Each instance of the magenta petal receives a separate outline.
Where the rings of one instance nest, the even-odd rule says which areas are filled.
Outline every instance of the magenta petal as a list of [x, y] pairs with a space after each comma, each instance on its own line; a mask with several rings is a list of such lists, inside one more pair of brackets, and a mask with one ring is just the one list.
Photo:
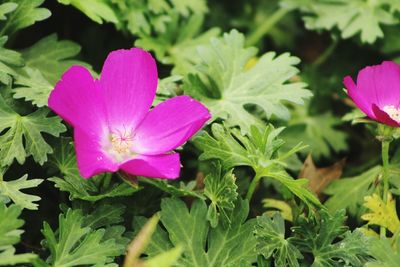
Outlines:
[[107, 155], [102, 151], [101, 146], [101, 141], [99, 135], [93, 135], [89, 134], [84, 131], [80, 130], [79, 128], [75, 128], [74, 133], [74, 140], [78, 167], [81, 175], [86, 178], [96, 175], [103, 172], [113, 172], [117, 171], [119, 167], [118, 164], [109, 159]]
[[400, 66], [394, 62], [386, 61], [379, 65], [371, 66], [362, 69], [359, 73], [357, 79], [357, 88], [360, 94], [363, 94], [365, 99], [369, 102], [377, 105], [382, 109], [386, 105], [393, 105], [397, 106], [399, 104], [400, 94]]
[[179, 96], [168, 100], [158, 105], [148, 113], [136, 130], [134, 149], [137, 153], [151, 155], [163, 154], [176, 148], [185, 142], [200, 129], [211, 116], [207, 108], [199, 102], [187, 96]]
[[373, 111], [376, 117], [376, 120], [387, 125], [395, 127], [399, 127], [400, 126], [399, 123], [392, 119], [385, 111], [381, 110], [378, 106], [374, 104], [372, 108], [373, 108]]
[[106, 124], [106, 116], [102, 92], [88, 70], [80, 66], [73, 66], [68, 70], [66, 71], [49, 96], [48, 106], [61, 117], [70, 124], [75, 127], [99, 134], [101, 130]]
[[139, 124], [149, 110], [154, 99], [158, 80], [156, 63], [152, 56], [147, 52], [138, 48], [134, 48], [129, 50], [119, 50], [111, 52], [108, 56], [103, 66], [100, 81], [101, 86], [104, 91], [105, 98], [107, 101], [107, 112], [110, 125], [123, 126], [128, 126], [134, 128]]
[[149, 156], [141, 155], [121, 165], [121, 169], [130, 174], [134, 175], [150, 177], [157, 178], [174, 179], [179, 177], [180, 171], [180, 158], [178, 153], [161, 155]]
[[357, 106], [369, 117], [373, 119], [375, 119], [375, 115], [372, 109], [372, 104], [367, 100], [362, 92], [360, 92], [353, 80], [350, 76], [346, 76], [343, 81], [343, 83], [345, 86], [347, 90], [348, 94]]

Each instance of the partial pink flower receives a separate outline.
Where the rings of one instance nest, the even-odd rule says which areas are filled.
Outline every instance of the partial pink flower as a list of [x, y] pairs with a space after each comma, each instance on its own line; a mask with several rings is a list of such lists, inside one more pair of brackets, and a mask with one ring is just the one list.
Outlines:
[[158, 78], [156, 63], [150, 54], [138, 48], [127, 50], [118, 50], [110, 53], [105, 62], [99, 79], [94, 79], [86, 68], [79, 66], [74, 66], [66, 71], [51, 93], [48, 102], [49, 107], [74, 128], [74, 138], [78, 167], [82, 176], [86, 178], [104, 172], [113, 172], [122, 170], [130, 174], [151, 177], [173, 179], [179, 177], [180, 169], [180, 161], [179, 154], [171, 151], [183, 144], [200, 129], [211, 116], [207, 108], [197, 101], [187, 96], [180, 96], [169, 99], [150, 110], [156, 91]]
[[390, 61], [385, 61], [381, 65], [369, 66], [359, 71], [356, 85], [350, 76], [345, 77], [343, 81], [349, 95], [357, 106], [359, 108], [370, 118], [387, 125], [396, 127], [400, 127], [400, 66], [394, 62]]

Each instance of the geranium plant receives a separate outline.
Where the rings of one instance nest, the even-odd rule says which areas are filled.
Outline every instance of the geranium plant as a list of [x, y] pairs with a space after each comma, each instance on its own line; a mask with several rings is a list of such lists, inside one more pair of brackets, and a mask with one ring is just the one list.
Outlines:
[[397, 267], [400, 261], [400, 220], [396, 211], [400, 192], [400, 30], [400, 6], [397, 1], [339, 0], [208, 1], [204, 0], [1, 0], [0, 5], [0, 266], [72, 267], [76, 266], [175, 267], [288, 267], [380, 266]]

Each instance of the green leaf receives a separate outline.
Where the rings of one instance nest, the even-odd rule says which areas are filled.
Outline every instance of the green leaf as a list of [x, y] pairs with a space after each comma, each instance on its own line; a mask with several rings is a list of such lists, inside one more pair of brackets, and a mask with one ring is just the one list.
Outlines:
[[15, 248], [11, 247], [9, 248], [8, 248], [3, 251], [0, 250], [0, 266], [11, 266], [19, 264], [20, 267], [21, 265], [20, 264], [27, 263], [32, 263], [36, 258], [37, 260], [37, 255], [31, 253], [15, 254]]
[[199, 158], [201, 160], [215, 159], [220, 160], [225, 170], [240, 166], [247, 166], [252, 167], [256, 174], [260, 177], [268, 177], [278, 181], [286, 187], [308, 205], [320, 205], [318, 200], [306, 187], [307, 179], [299, 179], [295, 180], [287, 174], [284, 170], [286, 164], [284, 160], [295, 153], [302, 148], [300, 144], [284, 154], [279, 155], [278, 150], [285, 142], [277, 137], [284, 128], [274, 129], [272, 125], [267, 126], [260, 129], [254, 126], [251, 127], [248, 136], [243, 136], [238, 129], [227, 129], [218, 124], [212, 124], [212, 131], [213, 137], [206, 133], [202, 136], [195, 138], [194, 141], [195, 145], [203, 151]]
[[80, 51], [80, 46], [73, 42], [64, 40], [60, 41], [58, 40], [57, 35], [53, 34], [42, 39], [29, 48], [22, 51], [26, 66], [20, 71], [15, 82], [18, 86], [13, 89], [14, 94], [14, 98], [25, 98], [26, 101], [32, 101], [33, 104], [39, 107], [47, 106], [48, 98], [51, 91], [56, 83], [67, 69], [73, 65], [82, 65], [91, 68], [88, 64], [71, 58], [76, 56]]
[[400, 260], [399, 241], [395, 244], [395, 248], [392, 248], [391, 244], [391, 240], [384, 237], [380, 239], [372, 239], [368, 248], [371, 254], [375, 259], [370, 261], [366, 263], [365, 267], [397, 267]]
[[164, 252], [149, 259], [144, 262], [144, 266], [147, 267], [170, 267], [175, 266], [175, 264], [181, 255], [182, 253], [182, 247], [177, 247], [165, 252]]
[[238, 188], [235, 182], [236, 178], [232, 170], [229, 171], [222, 175], [221, 164], [215, 164], [212, 172], [205, 177], [204, 184], [205, 184], [204, 193], [207, 198], [211, 200], [211, 203], [208, 209], [207, 215], [207, 219], [209, 220], [212, 227], [216, 227], [218, 224], [220, 216], [222, 216], [222, 221], [230, 224], [229, 217], [227, 212], [233, 210], [235, 206], [234, 203], [238, 197], [237, 188]]
[[28, 253], [24, 254], [19, 254], [15, 255], [15, 249], [13, 245], [17, 244], [20, 240], [23, 230], [18, 229], [24, 225], [24, 221], [18, 218], [21, 213], [21, 208], [16, 205], [12, 205], [8, 207], [1, 203], [0, 204], [0, 266], [8, 266], [22, 263], [26, 263], [30, 262], [37, 257], [35, 254]]
[[244, 47], [245, 36], [233, 29], [230, 33], [225, 33], [222, 39], [212, 38], [209, 45], [198, 47], [198, 52], [202, 62], [198, 67], [200, 74], [190, 75], [185, 86], [185, 92], [200, 100], [210, 109], [214, 119], [223, 118], [228, 126], [240, 126], [242, 132], [248, 132], [251, 125], [261, 124], [259, 118], [244, 108], [248, 105], [253, 105], [263, 110], [268, 119], [273, 115], [282, 119], [289, 119], [290, 115], [283, 102], [289, 102], [297, 104], [303, 104], [305, 99], [309, 98], [312, 94], [305, 87], [305, 83], [288, 83], [288, 80], [298, 73], [298, 69], [294, 66], [301, 60], [286, 53], [276, 57], [275, 52], [269, 52], [261, 56], [252, 67], [246, 68], [247, 63], [257, 54], [257, 49], [253, 47], [248, 48]]
[[[59, 227], [57, 231], [53, 231], [49, 224], [45, 222], [42, 231], [46, 241], [46, 247], [49, 248], [51, 255], [47, 262], [52, 266], [66, 267], [70, 266], [91, 265], [104, 265], [112, 261], [114, 257], [121, 255], [124, 251], [126, 245], [117, 243], [118, 235], [112, 235], [103, 228], [98, 229], [92, 228], [93, 224], [91, 225], [87, 223], [86, 215], [79, 209], [68, 209], [65, 214], [59, 215]], [[108, 209], [113, 209], [110, 205]], [[119, 232], [119, 236], [123, 233]]]
[[195, 190], [196, 185], [196, 181], [191, 181], [186, 184], [185, 183], [181, 181], [178, 183], [174, 183], [171, 181], [164, 180], [160, 179], [155, 179], [143, 177], [138, 177], [139, 182], [149, 184], [173, 196], [178, 197], [182, 197], [186, 196], [200, 198], [204, 199], [204, 197], [201, 193], [201, 192]]
[[331, 215], [325, 210], [320, 210], [318, 214], [313, 214], [307, 218], [300, 216], [296, 226], [292, 227], [295, 236], [292, 240], [293, 244], [303, 253], [307, 253], [312, 254], [313, 260], [312, 267], [324, 267], [347, 266], [362, 266], [368, 253], [365, 248], [368, 245], [366, 237], [359, 231], [350, 232], [346, 226], [343, 226], [345, 219], [345, 210], [340, 210]]
[[136, 236], [127, 249], [127, 251], [124, 262], [123, 267], [137, 266], [154, 267], [168, 267], [174, 265], [177, 261], [181, 254], [183, 249], [179, 246], [150, 258], [143, 262], [139, 259], [141, 255], [148, 245], [153, 234], [156, 229], [159, 219], [158, 215], [154, 215], [153, 217], [149, 219]]
[[52, 34], [41, 39], [29, 48], [22, 51], [22, 54], [27, 66], [31, 68], [38, 69], [46, 80], [53, 85], [60, 79], [62, 74], [70, 67], [73, 65], [83, 65], [89, 67], [86, 63], [70, 58], [76, 57], [79, 53], [81, 49], [80, 45], [68, 40], [58, 40], [57, 34]]
[[367, 196], [363, 199], [365, 200], [364, 206], [370, 210], [370, 212], [366, 213], [361, 216], [362, 219], [367, 221], [368, 225], [377, 225], [383, 227], [387, 229], [394, 234], [400, 229], [400, 221], [397, 214], [396, 207], [396, 203], [391, 194], [388, 194], [386, 203], [381, 199], [379, 195], [375, 194], [371, 196]]
[[48, 9], [39, 7], [45, 0], [11, 0], [18, 5], [16, 9], [10, 13], [7, 20], [0, 25], [1, 30], [0, 31], [0, 35], [4, 35], [6, 34], [10, 35], [23, 28], [33, 25], [35, 22], [44, 20], [50, 17], [51, 13]]
[[114, 11], [109, 4], [108, 1], [100, 0], [87, 0], [83, 1], [79, 0], [58, 0], [59, 3], [66, 5], [71, 5], [78, 9], [91, 19], [97, 23], [102, 24], [103, 20], [107, 22], [111, 22], [117, 24], [118, 22], [118, 18]]
[[196, 65], [200, 63], [200, 56], [195, 56], [197, 53], [197, 47], [200, 45], [205, 45], [209, 43], [210, 38], [218, 36], [220, 31], [216, 28], [213, 28], [204, 32], [201, 32], [204, 19], [203, 14], [195, 14], [184, 20], [181, 20], [179, 16], [176, 15], [171, 17], [170, 21], [166, 25], [165, 32], [160, 33], [156, 36], [149, 34], [141, 33], [139, 38], [135, 43], [136, 46], [142, 47], [145, 49], [154, 51], [158, 60], [164, 64], [169, 64], [173, 65], [172, 74], [178, 74], [183, 75], [188, 73]]
[[300, 145], [295, 147], [290, 151], [282, 155], [278, 153], [284, 143], [283, 139], [277, 138], [284, 128], [275, 128], [271, 125], [260, 127], [250, 126], [250, 132], [246, 135], [242, 135], [238, 129], [229, 129], [219, 124], [214, 123], [211, 127], [212, 136], [207, 133], [201, 136], [194, 138], [194, 144], [203, 151], [199, 158], [201, 160], [217, 159], [221, 161], [224, 168], [226, 170], [236, 166], [250, 166], [255, 170], [267, 168], [274, 164], [285, 166], [284, 158], [285, 159], [304, 147]]
[[[251, 152], [260, 152], [256, 154], [261, 154], [262, 147], [260, 150], [249, 151], [234, 138], [240, 136], [240, 132], [235, 129], [231, 130], [228, 129], [219, 124], [214, 123], [211, 127], [212, 136], [205, 132], [203, 136], [195, 137], [193, 140], [194, 144], [203, 152], [198, 159], [202, 160], [217, 159], [221, 161], [224, 169], [229, 169], [236, 166], [250, 166], [254, 168], [258, 166], [258, 160], [260, 155], [252, 155]], [[268, 127], [266, 129], [270, 130], [272, 128]]]
[[293, 118], [289, 122], [289, 126], [282, 132], [282, 138], [287, 142], [287, 147], [292, 147], [298, 143], [298, 140], [302, 140], [304, 144], [308, 145], [308, 147], [300, 151], [303, 155], [311, 153], [316, 158], [326, 157], [330, 156], [332, 150], [336, 152], [339, 152], [347, 149], [347, 145], [346, 140], [347, 136], [344, 132], [337, 129], [335, 127], [343, 123], [339, 118], [335, 117], [329, 112], [317, 115], [311, 115], [306, 113], [306, 109], [299, 107], [294, 110]]
[[28, 180], [28, 175], [26, 174], [17, 180], [5, 181], [2, 179], [0, 179], [0, 195], [10, 198], [13, 202], [22, 208], [33, 210], [38, 210], [38, 204], [33, 202], [39, 201], [41, 198], [37, 196], [28, 194], [21, 192], [22, 189], [32, 188], [36, 187], [43, 182], [43, 179], [32, 179]]
[[13, 89], [14, 93], [13, 97], [17, 99], [21, 98], [25, 98], [26, 101], [32, 101], [32, 105], [33, 104], [39, 107], [47, 106], [48, 98], [50, 93], [54, 88], [43, 76], [41, 72], [37, 69], [32, 69], [28, 67], [24, 68], [26, 75], [21, 75], [17, 76], [15, 83], [19, 85]]
[[208, 9], [205, 1], [199, 0], [194, 1], [192, 0], [171, 0], [171, 3], [174, 9], [184, 16], [188, 16], [189, 15], [191, 11], [197, 13], [204, 13], [209, 10]]
[[7, 19], [6, 14], [7, 14], [15, 10], [18, 6], [19, 5], [13, 2], [7, 2], [0, 5], [0, 20], [5, 20]]
[[12, 205], [8, 207], [1, 203], [0, 206], [0, 248], [8, 246], [12, 246], [20, 241], [20, 236], [23, 232], [22, 230], [18, 230], [18, 228], [23, 227], [24, 221], [18, 218], [21, 213], [21, 208], [16, 205]]
[[0, 81], [5, 84], [9, 84], [11, 80], [11, 76], [17, 76], [17, 74], [16, 70], [24, 65], [24, 61], [20, 53], [3, 47], [7, 41], [8, 39], [7, 35], [2, 37], [0, 37]]
[[124, 182], [111, 181], [111, 174], [109, 173], [98, 175], [89, 179], [84, 179], [79, 173], [76, 162], [76, 158], [73, 146], [70, 139], [62, 138], [61, 139], [54, 148], [54, 152], [50, 159], [50, 163], [59, 170], [62, 178], [58, 177], [54, 177], [47, 179], [55, 183], [55, 186], [62, 191], [70, 192], [70, 199], [80, 199], [94, 202], [105, 198], [114, 197], [128, 196], [141, 189], [140, 187], [135, 188]]
[[[246, 220], [249, 211], [248, 202], [241, 200], [236, 201], [235, 210], [228, 215], [232, 223], [226, 228], [220, 224], [215, 228], [209, 228], [208, 222], [206, 218], [207, 212], [207, 207], [203, 200], [198, 199], [193, 202], [190, 212], [183, 201], [176, 199], [163, 199], [161, 205], [161, 222], [167, 231], [158, 226], [156, 231], [152, 237], [151, 241], [144, 253], [150, 257], [159, 254], [176, 246], [181, 245], [184, 250], [182, 256], [174, 266], [180, 267], [193, 266], [203, 267], [204, 266], [215, 267], [224, 266], [228, 267], [239, 266], [250, 266], [256, 261], [255, 244], [255, 239], [252, 233], [255, 224], [255, 220]], [[137, 220], [135, 225], [141, 225], [144, 221]]]
[[257, 252], [262, 255], [267, 259], [273, 256], [274, 260], [275, 266], [281, 266], [298, 267], [300, 266], [298, 260], [304, 258], [300, 252], [291, 242], [291, 238], [285, 238], [285, 226], [284, 221], [280, 213], [276, 212], [272, 219], [265, 214], [261, 216], [257, 217], [257, 224], [254, 232], [256, 236], [257, 240]]
[[386, 25], [394, 24], [399, 21], [395, 16], [395, 9], [389, 10], [387, 7], [395, 4], [394, 1], [379, 1], [357, 0], [348, 1], [346, 0], [335, 0], [331, 1], [319, 0], [310, 0], [298, 1], [290, 0], [289, 2], [299, 9], [303, 11], [306, 28], [320, 30], [318, 29], [331, 30], [335, 28], [340, 29], [342, 38], [346, 39], [354, 36], [360, 34], [361, 41], [365, 43], [374, 43], [377, 38], [383, 37], [381, 26]]
[[[208, 11], [207, 5], [205, 0], [155, 0], [133, 1], [119, 1], [111, 0], [116, 3], [118, 16], [121, 23], [119, 26], [132, 34], [145, 38], [150, 41], [152, 41], [145, 36], [150, 36], [152, 32], [156, 35], [152, 38], [159, 39], [174, 39], [179, 36], [191, 32], [183, 29], [193, 28], [190, 26], [186, 27], [187, 24], [190, 24], [191, 17], [204, 16], [204, 13]], [[197, 34], [197, 30], [194, 30], [193, 34]], [[178, 21], [181, 21], [178, 28]], [[175, 34], [171, 35], [172, 30]], [[179, 29], [183, 30], [180, 33]]]
[[65, 126], [61, 123], [61, 119], [57, 117], [47, 117], [48, 110], [40, 109], [28, 115], [24, 116], [17, 113], [9, 106], [5, 102], [2, 96], [0, 96], [0, 133], [3, 132], [0, 136], [0, 166], [10, 165], [15, 158], [22, 165], [25, 161], [25, 157], [32, 155], [35, 161], [42, 165], [47, 159], [47, 154], [54, 152], [46, 142], [41, 133], [46, 133], [57, 137], [61, 133], [66, 130]]
[[338, 180], [333, 181], [324, 191], [325, 194], [330, 195], [330, 197], [325, 203], [325, 205], [329, 210], [334, 211], [347, 208], [351, 214], [356, 214], [360, 206], [362, 206], [363, 202], [365, 196], [369, 195], [373, 192], [374, 188], [372, 185], [378, 177], [382, 170], [382, 166], [376, 166], [357, 176], [348, 178], [342, 178]]
[[274, 170], [270, 171], [267, 171], [261, 174], [263, 176], [268, 178], [273, 179], [279, 182], [283, 185], [292, 193], [300, 199], [309, 206], [318, 206], [322, 207], [322, 206], [318, 199], [312, 192], [308, 190], [307, 186], [309, 181], [306, 179], [293, 179], [288, 173], [284, 171], [279, 171]]

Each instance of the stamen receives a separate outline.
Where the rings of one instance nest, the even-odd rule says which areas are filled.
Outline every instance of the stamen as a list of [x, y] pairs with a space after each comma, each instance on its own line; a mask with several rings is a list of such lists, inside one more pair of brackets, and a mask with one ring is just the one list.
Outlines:
[[383, 107], [383, 111], [387, 113], [391, 119], [395, 120], [396, 122], [400, 122], [400, 109], [392, 105], [388, 105]]
[[133, 155], [134, 153], [132, 149], [134, 142], [134, 133], [129, 129], [124, 126], [121, 128], [115, 128], [109, 133], [108, 138], [105, 142], [104, 150], [112, 156], [116, 161], [120, 162], [125, 160]]

